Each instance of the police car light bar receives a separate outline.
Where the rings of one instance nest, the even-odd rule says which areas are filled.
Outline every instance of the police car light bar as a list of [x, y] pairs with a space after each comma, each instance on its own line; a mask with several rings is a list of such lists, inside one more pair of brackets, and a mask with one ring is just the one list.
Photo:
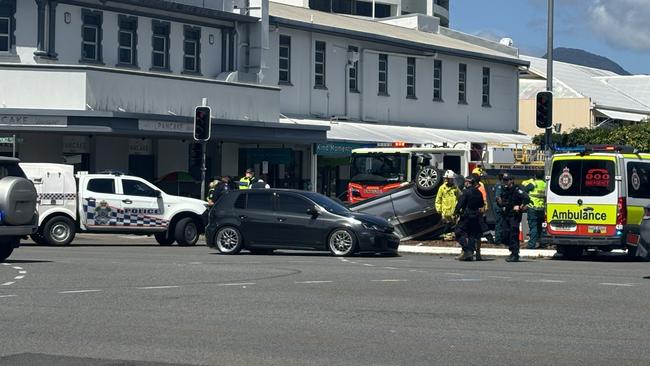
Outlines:
[[622, 145], [583, 145], [585, 146], [565, 147], [556, 147], [555, 150], [557, 152], [565, 152], [569, 153], [571, 152], [578, 153], [601, 152], [607, 152], [630, 153], [635, 153], [638, 151], [630, 146]]

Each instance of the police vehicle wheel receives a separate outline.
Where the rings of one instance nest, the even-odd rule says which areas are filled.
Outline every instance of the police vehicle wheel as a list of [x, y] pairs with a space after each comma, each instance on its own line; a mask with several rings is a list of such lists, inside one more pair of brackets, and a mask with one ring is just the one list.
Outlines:
[[0, 262], [4, 261], [5, 260], [12, 254], [14, 248], [11, 246], [4, 246], [0, 247]]
[[36, 233], [31, 235], [30, 236], [30, 237], [36, 244], [41, 245], [48, 245], [48, 244], [44, 237], [40, 233]]
[[425, 166], [420, 169], [417, 173], [415, 180], [417, 191], [420, 195], [427, 197], [433, 197], [437, 189], [442, 181], [442, 172], [434, 168], [429, 166]]
[[199, 238], [198, 226], [195, 221], [191, 218], [184, 218], [179, 221], [176, 225], [175, 230], [175, 239], [179, 246], [192, 246], [196, 244]]
[[162, 246], [168, 246], [173, 244], [175, 240], [175, 238], [171, 236], [169, 232], [165, 231], [164, 233], [158, 233], [154, 234], [154, 236], [157, 242]]
[[223, 254], [229, 255], [238, 254], [241, 250], [243, 246], [243, 239], [240, 232], [235, 227], [227, 226], [219, 229], [214, 237], [214, 246]]
[[76, 227], [74, 222], [67, 217], [61, 216], [50, 218], [44, 225], [42, 235], [47, 245], [63, 246], [70, 244], [76, 235]]
[[336, 256], [349, 256], [353, 254], [356, 250], [357, 245], [355, 237], [353, 233], [346, 229], [338, 229], [333, 232], [329, 237], [328, 242], [328, 247], [331, 252]]

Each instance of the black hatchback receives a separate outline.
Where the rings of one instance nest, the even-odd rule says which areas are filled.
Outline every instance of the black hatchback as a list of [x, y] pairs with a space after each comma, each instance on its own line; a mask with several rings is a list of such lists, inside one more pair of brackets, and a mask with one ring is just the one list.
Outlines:
[[243, 249], [247, 249], [254, 253], [268, 253], [275, 249], [314, 250], [330, 251], [337, 256], [346, 256], [361, 252], [396, 254], [399, 246], [399, 238], [393, 233], [394, 229], [385, 219], [360, 213], [353, 213], [344, 206], [318, 193], [294, 190], [266, 189], [252, 189], [250, 190], [230, 191], [222, 196], [209, 213], [209, 222], [206, 228], [206, 238], [208, 246], [217, 249], [224, 254], [237, 254]]

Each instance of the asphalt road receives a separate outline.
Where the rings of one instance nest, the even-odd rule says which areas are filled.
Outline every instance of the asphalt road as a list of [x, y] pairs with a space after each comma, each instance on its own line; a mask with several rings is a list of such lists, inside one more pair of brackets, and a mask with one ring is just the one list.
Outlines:
[[536, 259], [510, 265], [499, 259], [483, 262], [460, 263], [446, 256], [406, 255], [397, 258], [375, 257], [334, 258], [325, 253], [298, 253], [282, 252], [264, 256], [224, 256], [207, 247], [159, 247], [150, 239], [119, 236], [82, 237], [66, 248], [24, 246], [15, 251], [9, 262], [0, 266], [0, 311], [3, 315], [0, 330], [0, 366], [11, 365], [238, 365], [650, 365], [649, 330], [650, 270], [648, 263], [628, 262], [617, 257], [601, 257], [575, 262]]

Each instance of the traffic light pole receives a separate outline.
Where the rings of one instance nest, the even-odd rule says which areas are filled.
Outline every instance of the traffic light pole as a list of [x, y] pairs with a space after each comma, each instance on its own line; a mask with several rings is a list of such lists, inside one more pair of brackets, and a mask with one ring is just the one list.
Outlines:
[[[206, 169], [207, 151], [207, 144], [206, 140], [201, 142], [202, 152], [201, 177], [201, 200], [206, 199], [206, 175], [207, 167]], [[202, 98], [202, 106], [206, 107], [208, 104], [207, 98]], [[211, 125], [211, 120], [209, 122]]]
[[[554, 32], [553, 30], [554, 26], [554, 0], [548, 0], [548, 22], [547, 57], [547, 80], [546, 91], [553, 92], [553, 52], [554, 48], [553, 46], [554, 38], [553, 40]], [[550, 175], [550, 162], [552, 154], [552, 148], [551, 150], [553, 125], [551, 122], [551, 126], [546, 127], [545, 132], [545, 137], [546, 175]]]

